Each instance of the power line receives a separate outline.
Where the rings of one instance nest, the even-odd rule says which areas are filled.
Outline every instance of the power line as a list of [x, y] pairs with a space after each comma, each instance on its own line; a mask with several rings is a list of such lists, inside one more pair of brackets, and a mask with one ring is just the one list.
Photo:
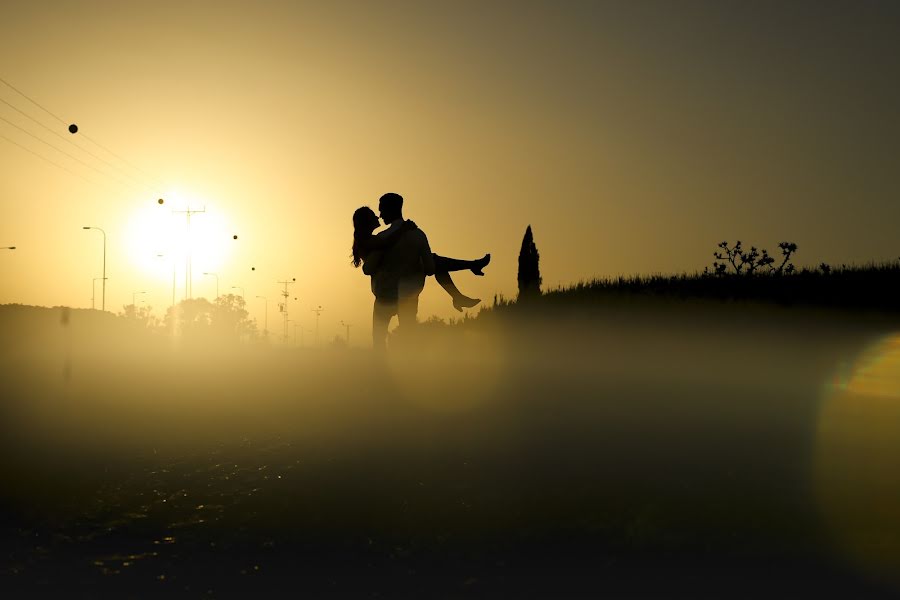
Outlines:
[[[82, 133], [81, 136], [101, 149], [147, 177], [162, 185], [166, 185], [162, 181], [137, 167], [132, 163], [91, 138]], [[0, 81], [14, 91], [49, 115], [68, 127], [69, 123], [51, 111], [23, 92], [1, 77]]]
[[152, 191], [158, 191], [125, 172], [123, 170], [83, 147], [55, 131], [7, 101], [0, 98], [0, 101], [21, 114], [35, 123], [61, 139], [65, 142], [83, 151], [92, 157], [100, 161], [125, 176], [130, 178], [140, 185]]
[[104, 172], [72, 155], [58, 148], [52, 144], [10, 121], [1, 116], [0, 119], [5, 122], [33, 138], [49, 146], [62, 154], [91, 169], [99, 173], [116, 181], [122, 185], [125, 185], [134, 188], [134, 185], [126, 181], [123, 181], [109, 174]]
[[[143, 175], [161, 185], [165, 186], [165, 182], [141, 169], [132, 163], [103, 145], [89, 137], [84, 133], [80, 133], [81, 136], [109, 154]], [[154, 188], [155, 191], [159, 191]]]
[[10, 143], [26, 151], [56, 167], [84, 180], [95, 185], [104, 185], [87, 178], [82, 175], [71, 170], [55, 162], [19, 143], [1, 134], [0, 137]]
[[9, 87], [25, 98], [48, 114], [58, 120], [65, 125], [69, 124], [64, 120], [50, 111], [18, 89], [3, 78], [0, 78], [0, 82], [2, 82]]

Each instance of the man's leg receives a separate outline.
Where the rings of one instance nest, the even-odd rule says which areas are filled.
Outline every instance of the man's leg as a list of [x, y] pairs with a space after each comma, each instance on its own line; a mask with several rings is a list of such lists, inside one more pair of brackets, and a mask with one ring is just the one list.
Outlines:
[[373, 306], [373, 320], [372, 325], [373, 345], [373, 349], [377, 351], [384, 351], [386, 348], [386, 339], [388, 331], [388, 326], [393, 315], [397, 313], [397, 302], [387, 302], [376, 299]]
[[417, 310], [418, 308], [419, 292], [400, 297], [397, 306], [397, 314], [401, 331], [411, 331], [417, 324]]

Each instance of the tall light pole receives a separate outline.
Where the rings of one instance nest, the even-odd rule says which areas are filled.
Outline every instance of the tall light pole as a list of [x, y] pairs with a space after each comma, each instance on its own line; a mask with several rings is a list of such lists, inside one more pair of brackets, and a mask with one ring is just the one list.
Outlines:
[[264, 332], [266, 339], [268, 335], [267, 314], [267, 297], [258, 295], [255, 297], [264, 299], [265, 303], [265, 318]]
[[318, 307], [311, 309], [311, 311], [316, 313], [316, 325], [314, 341], [314, 346], [319, 347], [319, 320], [320, 314], [325, 311], [320, 304]]
[[245, 298], [245, 291], [243, 287], [237, 286], [231, 286], [231, 289], [239, 289], [241, 292], [242, 300], [246, 299]]
[[11, 250], [15, 250], [16, 248], [16, 246], [7, 246], [9, 247], [4, 247], [1, 249]]
[[96, 290], [95, 292], [96, 285], [96, 281], [103, 279], [101, 278], [93, 278], [92, 283], [92, 309], [95, 309], [95, 300]]
[[350, 328], [352, 324], [348, 323], [346, 323], [342, 320], [341, 319], [340, 324], [346, 328], [346, 342], [349, 348], [350, 336]]
[[102, 298], [102, 309], [105, 313], [105, 290], [107, 277], [106, 274], [106, 244], [107, 238], [106, 234], [104, 230], [98, 227], [88, 226], [83, 226], [83, 230], [88, 230], [92, 229], [100, 231], [103, 235], [103, 271]]
[[214, 276], [216, 279], [216, 299], [220, 298], [219, 297], [219, 277], [217, 273], [209, 272], [204, 272], [203, 275], [206, 276]]
[[136, 295], [139, 294], [146, 294], [146, 291], [134, 291], [132, 297], [133, 295], [133, 299], [132, 306], [136, 306]]

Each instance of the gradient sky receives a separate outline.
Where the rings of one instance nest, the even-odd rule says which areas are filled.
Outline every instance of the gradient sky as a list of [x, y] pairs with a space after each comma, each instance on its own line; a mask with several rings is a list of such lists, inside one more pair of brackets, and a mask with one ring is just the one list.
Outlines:
[[[313, 2], [4, 2], [0, 7], [0, 76], [156, 180], [149, 188], [116, 182], [126, 178], [0, 103], [0, 115], [104, 172], [89, 169], [0, 120], [0, 246], [17, 245], [16, 251], [0, 251], [0, 302], [90, 307], [92, 278], [101, 276], [100, 235], [80, 229], [85, 225], [103, 226], [109, 235], [107, 307], [117, 311], [142, 289], [159, 316], [171, 300], [171, 264], [154, 256], [172, 246], [146, 224], [170, 218], [172, 206], [206, 206], [213, 251], [194, 257], [194, 296], [213, 297], [216, 283], [201, 272], [218, 271], [222, 293], [242, 285], [252, 313], [263, 324], [262, 294], [268, 296], [270, 328], [278, 331], [275, 281], [296, 276], [294, 314], [307, 329], [315, 325], [311, 307], [323, 304], [322, 336], [329, 340], [349, 320], [356, 342], [367, 339], [372, 299], [366, 278], [348, 265], [352, 210], [392, 190], [406, 197], [405, 214], [423, 227], [437, 253], [469, 259], [490, 251], [495, 259], [483, 279], [460, 273], [460, 289], [488, 300], [496, 293], [516, 295], [516, 256], [527, 224], [534, 229], [545, 287], [606, 275], [702, 270], [719, 241], [740, 239], [775, 251], [783, 239], [798, 243], [797, 265], [883, 260], [900, 257], [900, 115], [900, 2], [728, 2]], [[101, 151], [0, 83], [0, 97], [100, 155]], [[455, 315], [441, 290], [431, 281], [421, 299], [420, 318]], [[60, 166], [52, 165], [7, 140], [12, 140]], [[178, 297], [183, 296], [183, 271], [178, 270]]]

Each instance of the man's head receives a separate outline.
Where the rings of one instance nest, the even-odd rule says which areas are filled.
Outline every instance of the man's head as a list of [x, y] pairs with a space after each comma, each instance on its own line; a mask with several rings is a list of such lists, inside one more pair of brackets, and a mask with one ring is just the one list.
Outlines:
[[382, 219], [385, 223], [389, 224], [398, 219], [402, 219], [402, 212], [403, 198], [399, 194], [393, 193], [386, 193], [379, 198], [379, 212]]

